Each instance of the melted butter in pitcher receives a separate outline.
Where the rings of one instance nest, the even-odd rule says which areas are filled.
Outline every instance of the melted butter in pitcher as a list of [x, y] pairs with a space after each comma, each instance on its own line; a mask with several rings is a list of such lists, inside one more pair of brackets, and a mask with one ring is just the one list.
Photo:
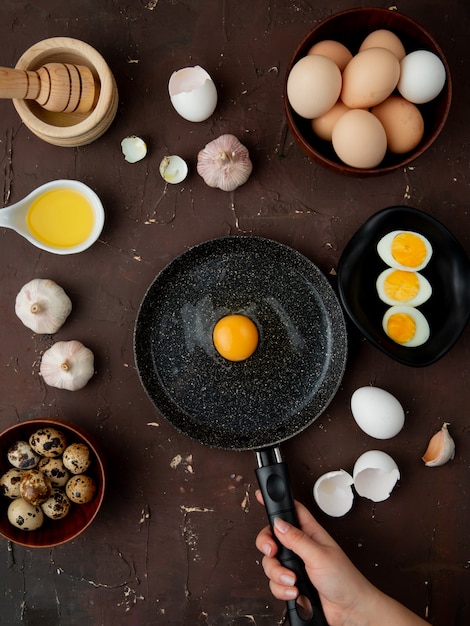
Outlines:
[[94, 227], [95, 217], [93, 207], [85, 196], [77, 191], [65, 188], [60, 188], [45, 192], [31, 204], [26, 216], [26, 223], [32, 234], [40, 241], [50, 246], [58, 248], [66, 248], [79, 245], [89, 237]]

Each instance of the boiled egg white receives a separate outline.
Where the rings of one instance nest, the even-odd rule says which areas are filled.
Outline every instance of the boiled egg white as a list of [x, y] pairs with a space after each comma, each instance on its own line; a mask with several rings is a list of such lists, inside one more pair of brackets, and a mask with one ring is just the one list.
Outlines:
[[405, 419], [404, 409], [400, 403], [392, 394], [385, 390], [378, 387], [368, 386], [357, 388], [352, 395], [350, 404], [352, 414], [357, 424], [366, 434], [377, 439], [388, 439], [393, 437], [398, 434], [403, 427]]
[[429, 299], [432, 294], [432, 287], [428, 280], [419, 272], [415, 272], [393, 268], [388, 268], [380, 273], [376, 282], [376, 287], [379, 298], [385, 303], [393, 306], [403, 304], [410, 306], [419, 306]]
[[429, 339], [430, 333], [430, 329], [429, 324], [423, 313], [414, 307], [403, 305], [397, 305], [388, 309], [383, 317], [382, 325], [385, 332], [390, 339], [397, 343], [407, 347], [416, 347], [422, 345]]
[[428, 264], [433, 252], [432, 247], [428, 239], [422, 235], [413, 231], [404, 231], [396, 230], [388, 233], [380, 239], [377, 245], [377, 251], [380, 257], [387, 265], [398, 269], [418, 271], [422, 269]]
[[375, 502], [380, 502], [386, 500], [390, 495], [400, 477], [400, 473], [397, 465], [391, 456], [384, 452], [379, 450], [369, 450], [361, 455], [357, 460], [354, 466], [353, 472], [354, 486], [358, 494]]

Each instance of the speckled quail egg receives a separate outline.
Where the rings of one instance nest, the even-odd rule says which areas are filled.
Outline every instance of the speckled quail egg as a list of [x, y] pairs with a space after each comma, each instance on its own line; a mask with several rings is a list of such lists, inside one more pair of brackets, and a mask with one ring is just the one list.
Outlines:
[[52, 488], [50, 478], [36, 469], [26, 471], [22, 476], [20, 483], [20, 494], [22, 498], [34, 506], [37, 506], [48, 499], [51, 493]]
[[40, 460], [40, 456], [33, 449], [28, 442], [22, 441], [18, 441], [10, 447], [7, 454], [8, 460], [12, 466], [21, 469], [28, 469], [36, 467]]
[[58, 457], [62, 455], [67, 445], [66, 437], [62, 431], [52, 427], [46, 427], [38, 430], [30, 436], [29, 442], [34, 451], [38, 454], [45, 457]]
[[66, 448], [63, 454], [63, 463], [66, 469], [67, 469], [74, 474], [82, 474], [87, 470], [91, 463], [91, 455], [90, 450], [86, 444], [80, 443], [73, 443]]
[[22, 498], [17, 498], [9, 504], [7, 515], [9, 522], [14, 526], [25, 531], [31, 531], [36, 530], [42, 526], [44, 520], [44, 516], [41, 508], [37, 506], [34, 506]]
[[84, 504], [90, 502], [93, 498], [96, 492], [96, 485], [93, 479], [89, 476], [83, 474], [72, 476], [66, 485], [66, 496], [73, 502], [79, 504]]
[[50, 480], [53, 487], [64, 487], [70, 477], [70, 473], [64, 465], [62, 458], [57, 458], [45, 457], [40, 460], [37, 469], [45, 474]]
[[0, 493], [3, 495], [12, 499], [16, 498], [20, 496], [20, 484], [21, 478], [25, 470], [23, 470], [16, 468], [10, 468], [6, 473], [1, 476], [0, 481]]
[[41, 504], [41, 508], [44, 514], [47, 517], [53, 520], [58, 520], [64, 518], [69, 512], [71, 508], [71, 503], [64, 492], [64, 491], [58, 488], [53, 488], [50, 496], [46, 501]]

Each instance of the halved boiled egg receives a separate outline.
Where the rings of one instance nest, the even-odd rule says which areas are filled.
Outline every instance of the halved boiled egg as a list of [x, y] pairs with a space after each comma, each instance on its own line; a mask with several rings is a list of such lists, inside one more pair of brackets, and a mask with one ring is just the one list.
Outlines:
[[429, 299], [432, 294], [432, 287], [428, 280], [419, 272], [415, 272], [393, 268], [390, 268], [383, 271], [378, 277], [376, 282], [376, 286], [379, 298], [387, 304], [392, 305], [404, 304], [410, 306], [419, 306]]
[[245, 360], [253, 354], [257, 347], [259, 342], [259, 337], [257, 328], [255, 324], [249, 317], [239, 314], [233, 314], [222, 317], [216, 324], [213, 330], [213, 342], [216, 349], [219, 354], [226, 359], [232, 361], [241, 361]]
[[423, 314], [418, 310], [411, 306], [402, 305], [400, 306], [393, 306], [387, 310], [383, 318], [382, 324], [385, 332], [393, 341], [407, 347], [416, 347], [422, 345], [429, 339], [430, 333], [430, 328], [428, 322]]
[[377, 245], [377, 251], [381, 259], [389, 266], [399, 269], [418, 271], [422, 269], [428, 264], [433, 252], [430, 242], [421, 234], [411, 231], [401, 231], [397, 230], [390, 232], [380, 239]]

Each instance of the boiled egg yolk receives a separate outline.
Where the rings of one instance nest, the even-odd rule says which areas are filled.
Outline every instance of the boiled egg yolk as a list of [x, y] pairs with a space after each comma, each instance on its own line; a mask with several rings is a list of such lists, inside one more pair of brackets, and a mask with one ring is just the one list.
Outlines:
[[425, 244], [422, 239], [413, 233], [409, 232], [402, 232], [393, 239], [392, 246], [392, 256], [402, 265], [413, 268], [420, 266], [426, 257], [427, 253]]
[[391, 339], [400, 344], [406, 344], [413, 338], [416, 332], [416, 324], [413, 318], [409, 315], [405, 313], [396, 313], [389, 318], [387, 325], [387, 333]]
[[258, 346], [259, 338], [257, 327], [251, 319], [244, 315], [238, 314], [233, 314], [222, 317], [216, 324], [213, 330], [213, 342], [216, 349], [219, 354], [226, 359], [232, 361], [243, 361], [252, 355]]
[[380, 299], [384, 302], [392, 305], [399, 304], [407, 304], [411, 306], [419, 306], [429, 299], [432, 294], [432, 288], [429, 282], [423, 275], [418, 272], [414, 272], [390, 268], [383, 271], [378, 277], [376, 283], [377, 291]]

